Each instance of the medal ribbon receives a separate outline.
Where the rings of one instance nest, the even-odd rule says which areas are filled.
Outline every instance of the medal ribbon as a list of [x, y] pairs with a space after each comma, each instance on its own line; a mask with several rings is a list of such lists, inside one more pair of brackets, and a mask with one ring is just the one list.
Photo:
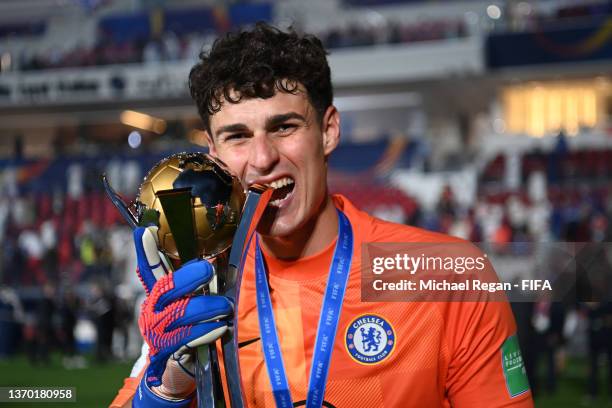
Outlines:
[[[353, 254], [353, 234], [350, 222], [343, 212], [337, 210], [338, 216], [339, 232], [329, 273], [318, 324], [307, 395], [306, 408], [318, 408], [322, 406], [333, 348]], [[256, 239], [256, 258], [255, 273], [257, 300], [257, 306], [264, 358], [277, 407], [282, 408], [292, 408], [293, 404], [280, 348], [266, 273], [266, 270], [258, 239]]]

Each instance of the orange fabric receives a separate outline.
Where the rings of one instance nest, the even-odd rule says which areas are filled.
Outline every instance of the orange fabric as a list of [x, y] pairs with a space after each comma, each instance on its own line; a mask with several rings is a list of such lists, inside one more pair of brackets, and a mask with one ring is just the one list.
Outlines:
[[[413, 303], [391, 302], [385, 303], [361, 302], [361, 244], [368, 242], [462, 242], [456, 238], [412, 227], [385, 222], [358, 210], [341, 196], [334, 196], [334, 202], [350, 219], [354, 233], [353, 260], [335, 342], [324, 401], [335, 407], [416, 407], [495, 408], [499, 407], [532, 408], [533, 404], [530, 392], [510, 399], [505, 383], [500, 347], [507, 338], [517, 331], [509, 305], [503, 302], [433, 302]], [[319, 254], [293, 262], [284, 262], [264, 253], [269, 274], [269, 283], [279, 339], [294, 403], [305, 400], [319, 315], [335, 242]], [[347, 350], [345, 335], [348, 325], [363, 313], [382, 316], [395, 330], [395, 346], [390, 356], [376, 364], [366, 366], [354, 360]], [[248, 407], [275, 407], [260, 341], [256, 341], [240, 349], [240, 365]], [[254, 277], [254, 252], [252, 247], [247, 258], [239, 308], [239, 343], [260, 337], [257, 314]]]
[[[369, 242], [462, 242], [455, 238], [412, 227], [385, 222], [358, 210], [342, 196], [334, 196], [334, 202], [350, 219], [354, 233], [353, 260], [333, 351], [325, 396], [326, 406], [340, 407], [467, 408], [533, 408], [530, 391], [511, 399], [507, 390], [502, 365], [501, 344], [517, 330], [509, 305], [503, 302], [435, 302], [389, 303], [361, 302], [361, 244]], [[284, 262], [264, 253], [269, 273], [269, 283], [279, 339], [294, 403], [305, 400], [319, 314], [335, 242], [318, 254], [292, 262]], [[395, 332], [395, 345], [391, 354], [381, 362], [371, 365], [360, 364], [350, 356], [345, 343], [345, 335], [348, 325], [362, 314], [377, 314], [391, 324]], [[241, 374], [248, 407], [275, 407], [261, 348], [261, 341], [255, 341], [240, 349]], [[251, 248], [247, 257], [238, 312], [239, 320], [239, 343], [260, 337], [256, 305], [254, 274], [254, 249]]]
[[131, 377], [124, 379], [124, 383], [122, 388], [118, 392], [116, 396], [112, 402], [109, 406], [109, 408], [124, 408], [131, 407], [132, 403], [132, 399], [137, 391], [138, 385], [142, 376], [144, 372], [143, 370], [138, 377]]

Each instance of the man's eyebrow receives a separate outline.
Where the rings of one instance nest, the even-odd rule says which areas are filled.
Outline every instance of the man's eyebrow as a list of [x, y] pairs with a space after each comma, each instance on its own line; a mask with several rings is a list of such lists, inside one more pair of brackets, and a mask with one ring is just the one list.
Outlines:
[[[271, 128], [278, 125], [283, 123], [288, 120], [293, 119], [297, 119], [305, 122], [306, 121], [305, 117], [295, 112], [287, 112], [289, 113], [280, 114], [271, 116], [266, 119], [266, 127]], [[214, 133], [215, 135], [219, 135], [223, 133], [240, 132], [248, 131], [249, 129], [247, 125], [240, 123], [233, 124], [227, 125], [219, 127]]]
[[228, 132], [238, 132], [248, 130], [248, 128], [245, 124], [239, 123], [235, 123], [237, 124], [232, 124], [224, 126], [222, 126], [216, 130], [215, 134], [217, 135]]
[[283, 123], [288, 120], [293, 119], [297, 119], [306, 122], [305, 117], [295, 112], [287, 112], [289, 113], [280, 114], [272, 116], [266, 119], [266, 127], [269, 128], [276, 126]]

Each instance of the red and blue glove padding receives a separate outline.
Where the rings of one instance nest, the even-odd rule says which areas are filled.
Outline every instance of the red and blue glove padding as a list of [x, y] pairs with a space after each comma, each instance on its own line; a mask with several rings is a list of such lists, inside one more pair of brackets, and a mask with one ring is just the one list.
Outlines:
[[[229, 299], [221, 296], [203, 295], [202, 288], [214, 278], [214, 270], [211, 264], [205, 260], [196, 260], [188, 262], [176, 271], [165, 274], [165, 268], [159, 257], [153, 231], [149, 228], [140, 228], [133, 230], [138, 263], [138, 274], [147, 294], [147, 298], [143, 303], [139, 319], [139, 327], [145, 341], [149, 347], [149, 363], [138, 392], [134, 399], [134, 406], [159, 406], [152, 403], [157, 400], [162, 400], [177, 406], [181, 401], [164, 400], [152, 392], [150, 388], [162, 385], [162, 379], [169, 358], [180, 361], [180, 355], [195, 347], [213, 342], [226, 332], [228, 325], [228, 318], [233, 314], [233, 307]], [[147, 405], [139, 404], [137, 400], [148, 400]]]

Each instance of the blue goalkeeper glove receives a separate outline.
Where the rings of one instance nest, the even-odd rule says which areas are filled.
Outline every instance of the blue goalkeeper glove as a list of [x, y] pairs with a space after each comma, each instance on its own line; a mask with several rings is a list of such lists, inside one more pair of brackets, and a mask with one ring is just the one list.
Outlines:
[[188, 397], [195, 389], [195, 383], [193, 366], [195, 358], [192, 351], [196, 347], [214, 342], [224, 334], [228, 327], [228, 318], [233, 314], [233, 306], [227, 298], [220, 296], [202, 295], [202, 288], [214, 279], [214, 270], [211, 264], [204, 260], [190, 261], [174, 272], [168, 272], [158, 253], [156, 227], [139, 228], [133, 230], [138, 262], [138, 274], [147, 294], [147, 298], [143, 303], [139, 319], [139, 327], [145, 341], [149, 347], [149, 363], [143, 380], [146, 386], [153, 390], [156, 395], [172, 400]]

